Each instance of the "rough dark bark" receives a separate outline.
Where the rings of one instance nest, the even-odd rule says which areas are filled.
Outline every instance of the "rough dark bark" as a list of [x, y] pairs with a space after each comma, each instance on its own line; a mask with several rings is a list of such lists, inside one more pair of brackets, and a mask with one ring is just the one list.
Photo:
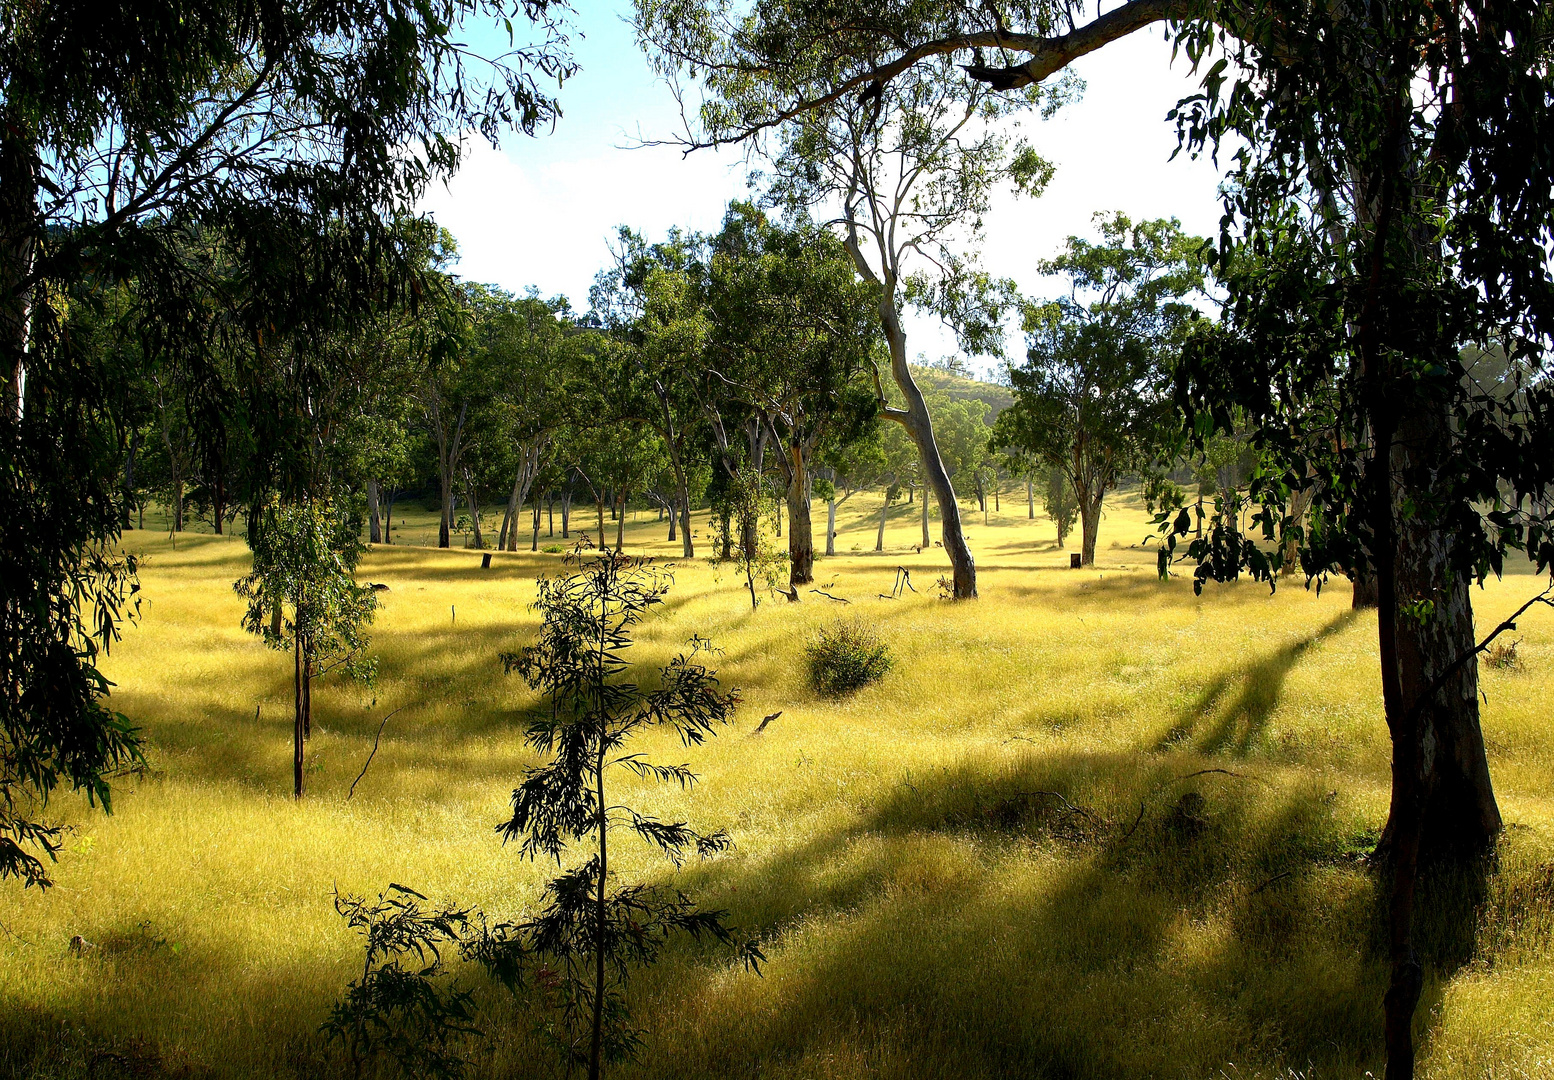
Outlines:
[[11, 107], [0, 114], [0, 369], [4, 370], [5, 418], [13, 424], [20, 422], [25, 380], [25, 359], [28, 346], [31, 284], [37, 225], [37, 155], [32, 141], [25, 135], [27, 127]]
[[303, 657], [301, 641], [299, 636], [294, 641], [294, 798], [299, 799], [303, 796], [304, 767], [304, 728], [303, 683]]
[[1099, 520], [1102, 504], [1102, 496], [1098, 494], [1092, 497], [1080, 496], [1080, 511], [1082, 534], [1082, 546], [1081, 563], [1086, 566], [1093, 565], [1095, 556]]
[[810, 509], [808, 474], [802, 451], [797, 444], [790, 448], [786, 498], [789, 514], [788, 545], [790, 564], [790, 587], [813, 582], [814, 550]]
[[382, 527], [380, 515], [380, 501], [379, 486], [376, 480], [368, 479], [367, 484], [367, 499], [369, 514], [369, 543], [382, 543]]

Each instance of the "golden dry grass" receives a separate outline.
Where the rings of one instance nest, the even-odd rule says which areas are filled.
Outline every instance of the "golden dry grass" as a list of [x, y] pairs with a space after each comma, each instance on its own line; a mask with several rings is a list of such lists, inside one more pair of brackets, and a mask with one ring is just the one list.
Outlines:
[[[1070, 572], [1045, 520], [1026, 521], [1023, 498], [987, 521], [968, 513], [983, 599], [958, 606], [934, 598], [941, 552], [914, 553], [916, 506], [896, 509], [883, 556], [872, 553], [877, 504], [863, 494], [846, 504], [838, 557], [820, 560], [818, 581], [853, 604], [769, 602], [753, 613], [736, 574], [684, 563], [665, 611], [644, 625], [637, 660], [660, 664], [696, 632], [722, 645], [721, 674], [747, 694], [738, 725], [692, 753], [667, 740], [647, 748], [694, 765], [703, 780], [690, 794], [619, 780], [624, 801], [733, 833], [733, 854], [681, 872], [678, 883], [766, 940], [771, 963], [759, 980], [702, 947], [678, 948], [633, 991], [648, 1047], [619, 1077], [1345, 1077], [1378, 1067], [1381, 988], [1374, 883], [1359, 860], [1385, 815], [1387, 750], [1374, 669], [1374, 616], [1349, 612], [1347, 590], [1228, 585], [1194, 598], [1187, 580], [1157, 581], [1143, 512], [1123, 499], [1104, 523], [1097, 569]], [[389, 585], [374, 638], [383, 672], [375, 688], [320, 687], [305, 801], [290, 800], [290, 663], [242, 633], [232, 583], [246, 563], [241, 539], [132, 533], [127, 543], [145, 553], [146, 611], [108, 663], [117, 705], [146, 727], [154, 772], [123, 786], [112, 818], [63, 800], [56, 810], [77, 826], [48, 895], [0, 886], [0, 1075], [326, 1076], [341, 1071], [315, 1035], [328, 1006], [360, 966], [360, 947], [331, 909], [331, 889], [374, 893], [391, 881], [507, 916], [533, 903], [547, 867], [521, 863], [492, 830], [529, 755], [518, 738], [529, 695], [495, 657], [533, 635], [533, 577], [560, 569], [555, 554], [499, 554], [484, 573], [474, 552], [424, 549], [431, 522], [408, 515], [399, 546], [373, 549], [361, 576]], [[1434, 960], [1421, 1014], [1425, 1077], [1554, 1077], [1554, 626], [1546, 616], [1523, 626], [1520, 672], [1484, 671], [1484, 721], [1508, 829], [1499, 868], [1481, 882], [1437, 882], [1424, 934]], [[803, 685], [803, 639], [841, 613], [863, 617], [895, 642], [897, 666], [883, 682], [838, 705]], [[478, 1076], [551, 1076], [558, 1070], [520, 1002], [481, 990], [491, 1038], [476, 1051]], [[1508, 611], [1537, 584], [1521, 574], [1476, 596], [1481, 626]], [[630, 546], [671, 557], [659, 523], [642, 514], [627, 529]], [[345, 797], [383, 716], [393, 709], [378, 756], [350, 802]], [[622, 871], [667, 881], [667, 867], [637, 851]], [[918, 593], [886, 600], [897, 565], [910, 568]], [[1068, 814], [1041, 790], [1059, 792], [1094, 815]], [[1189, 791], [1203, 797], [1199, 813], [1175, 811]], [[96, 946], [71, 953], [74, 934]]]

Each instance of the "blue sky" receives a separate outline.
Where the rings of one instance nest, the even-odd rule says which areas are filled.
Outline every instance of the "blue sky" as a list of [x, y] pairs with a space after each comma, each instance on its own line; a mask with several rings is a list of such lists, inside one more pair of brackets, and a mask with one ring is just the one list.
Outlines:
[[[581, 0], [574, 18], [572, 46], [581, 71], [559, 91], [564, 114], [553, 130], [533, 138], [512, 133], [497, 150], [477, 141], [452, 183], [429, 192], [423, 204], [460, 242], [458, 274], [518, 291], [532, 285], [547, 295], [565, 294], [577, 309], [586, 308], [588, 286], [608, 258], [608, 243], [617, 225], [626, 224], [656, 239], [674, 225], [697, 230], [715, 229], [729, 200], [748, 195], [747, 173], [738, 151], [699, 151], [687, 157], [671, 147], [629, 148], [643, 141], [670, 138], [679, 130], [679, 114], [669, 89], [655, 80], [625, 21], [630, 5], [612, 0]], [[1183, 60], [1171, 67], [1169, 45], [1158, 29], [1113, 44], [1074, 65], [1088, 85], [1082, 98], [1049, 121], [1028, 118], [1021, 132], [1058, 167], [1053, 183], [1037, 201], [999, 197], [989, 217], [982, 261], [991, 272], [1013, 278], [1028, 294], [1045, 295], [1053, 286], [1034, 274], [1035, 261], [1051, 255], [1069, 234], [1088, 235], [1093, 212], [1121, 210], [1135, 217], [1177, 216], [1190, 231], [1209, 236], [1219, 224], [1218, 175], [1209, 161], [1169, 160], [1177, 141], [1164, 116], [1175, 102], [1196, 88]], [[953, 339], [927, 318], [909, 322], [912, 351], [933, 358], [954, 350]]]

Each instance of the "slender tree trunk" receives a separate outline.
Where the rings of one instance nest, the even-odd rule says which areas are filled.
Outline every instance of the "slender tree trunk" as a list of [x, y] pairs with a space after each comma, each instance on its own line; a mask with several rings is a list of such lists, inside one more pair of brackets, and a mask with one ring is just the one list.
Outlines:
[[183, 531], [184, 483], [182, 476], [175, 471], [173, 482], [173, 509], [172, 532], [177, 533]]
[[826, 543], [826, 556], [835, 556], [835, 547], [837, 503], [834, 497], [828, 500]]
[[882, 506], [878, 527], [875, 552], [882, 552], [884, 549], [884, 535], [889, 504], [888, 489], [887, 494], [884, 502]]
[[441, 477], [441, 517], [439, 525], [439, 548], [449, 548], [451, 544], [451, 529], [453, 521], [453, 492], [451, 475], [444, 471]]
[[601, 551], [604, 549], [606, 542], [605, 533], [604, 502], [602, 497], [596, 494], [595, 498], [598, 528], [597, 539], [598, 546]]
[[940, 511], [942, 544], [952, 564], [953, 594], [955, 599], [971, 599], [977, 596], [975, 561], [964, 537], [959, 508], [953, 487], [940, 455], [926, 402], [910, 371], [906, 349], [906, 335], [895, 306], [893, 289], [881, 293], [879, 307], [891, 354], [893, 376], [906, 401], [906, 410], [892, 410], [887, 416], [902, 423], [923, 461], [925, 486], [932, 491]]
[[1035, 520], [1034, 505], [1034, 488], [1032, 480], [1028, 477], [1027, 482], [1028, 514], [1028, 520]]
[[615, 508], [616, 508], [616, 521], [617, 527], [615, 545], [615, 551], [620, 552], [623, 547], [623, 538], [625, 514], [625, 497], [617, 492]]
[[796, 440], [789, 450], [789, 474], [786, 495], [790, 521], [789, 533], [790, 587], [813, 582], [814, 550], [809, 498], [807, 468], [802, 447]]
[[131, 434], [126, 460], [124, 476], [124, 505], [122, 522], [125, 529], [131, 528], [131, 515], [134, 503], [135, 471], [136, 460], [142, 431], [137, 428]]
[[219, 464], [215, 467], [216, 474], [211, 484], [212, 506], [212, 526], [214, 535], [223, 535], [224, 516], [226, 512], [225, 483]]
[[994, 512], [1001, 512], [1001, 496], [1000, 489], [995, 478], [995, 483], [993, 488], [994, 498]]
[[570, 519], [570, 511], [572, 500], [572, 494], [569, 489], [562, 492], [561, 498], [562, 518], [562, 539], [570, 539], [569, 525]]
[[380, 515], [380, 503], [379, 486], [376, 480], [368, 479], [367, 484], [367, 498], [369, 514], [369, 543], [382, 543], [382, 527]]
[[294, 798], [299, 799], [303, 796], [304, 762], [304, 722], [302, 658], [302, 647], [300, 635], [295, 635], [294, 640], [294, 763]]
[[514, 535], [516, 528], [517, 517], [520, 507], [521, 490], [523, 479], [524, 466], [521, 462], [507, 503], [497, 546], [499, 550], [509, 551], [515, 550]]
[[[594, 982], [592, 1033], [589, 1057], [589, 1080], [601, 1080], [602, 1025], [605, 989], [605, 944], [608, 934], [606, 892], [608, 880], [608, 829], [607, 804], [604, 795], [604, 773], [608, 740], [600, 737], [595, 766], [596, 794], [598, 811], [599, 857], [595, 899]], [[603, 693], [601, 688], [597, 695], [602, 704]]]
[[7, 105], [0, 115], [0, 366], [4, 379], [4, 418], [12, 425], [19, 424], [23, 414], [26, 357], [30, 336], [31, 292], [24, 286], [32, 271], [37, 227], [37, 153], [27, 124], [14, 105]]
[[775, 523], [775, 535], [779, 537], [783, 536], [783, 525], [782, 502], [780, 501], [774, 505]]
[[547, 513], [547, 534], [549, 538], [553, 538], [555, 534], [555, 522], [554, 518], [555, 504], [555, 497], [553, 491], [547, 487], [545, 494]]
[[540, 528], [541, 506], [537, 497], [533, 506], [533, 526], [531, 540], [531, 551], [538, 551], [537, 541]]
[[393, 514], [394, 505], [397, 500], [397, 489], [391, 489], [391, 493], [386, 501], [386, 513], [384, 523], [384, 543], [392, 544], [392, 536]]
[[466, 502], [469, 510], [472, 534], [472, 545], [477, 550], [484, 550], [484, 545], [481, 524], [481, 516], [475, 488], [467, 471], [465, 477], [465, 488]]

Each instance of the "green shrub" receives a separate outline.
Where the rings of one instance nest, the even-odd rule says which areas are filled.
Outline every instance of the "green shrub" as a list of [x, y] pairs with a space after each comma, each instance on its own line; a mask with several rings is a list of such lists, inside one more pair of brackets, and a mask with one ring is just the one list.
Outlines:
[[841, 697], [882, 679], [895, 663], [889, 647], [872, 628], [858, 619], [840, 621], [822, 629], [806, 645], [809, 681], [815, 691], [826, 697]]
[[563, 552], [564, 548], [558, 544], [551, 544], [539, 549], [545, 553], [558, 554]]

